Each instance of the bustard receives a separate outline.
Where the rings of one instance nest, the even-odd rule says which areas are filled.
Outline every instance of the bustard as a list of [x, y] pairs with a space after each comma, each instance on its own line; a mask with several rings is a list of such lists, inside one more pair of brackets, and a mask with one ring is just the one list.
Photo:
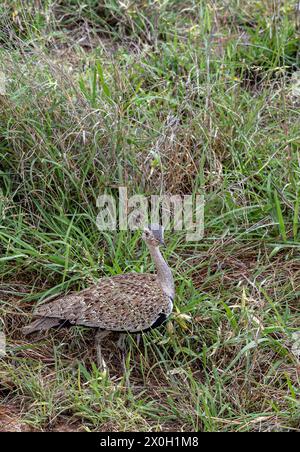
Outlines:
[[164, 238], [163, 227], [152, 225], [144, 229], [142, 237], [146, 243], [156, 267], [157, 274], [147, 274], [131, 273], [101, 278], [97, 283], [82, 291], [49, 301], [37, 307], [34, 313], [35, 320], [23, 329], [25, 335], [40, 331], [44, 331], [54, 327], [70, 325], [81, 325], [97, 329], [96, 338], [97, 359], [99, 367], [105, 367], [101, 352], [101, 340], [112, 331], [123, 333], [137, 333], [157, 327], [166, 321], [172, 311], [175, 292], [173, 276], [171, 270], [160, 252], [160, 245], [164, 245]]

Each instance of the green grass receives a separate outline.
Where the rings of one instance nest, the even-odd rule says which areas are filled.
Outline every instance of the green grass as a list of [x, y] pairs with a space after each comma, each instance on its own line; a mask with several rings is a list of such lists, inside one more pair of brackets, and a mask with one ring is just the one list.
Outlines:
[[[7, 335], [8, 355], [0, 361], [0, 418], [4, 429], [9, 417], [12, 430], [16, 424], [38, 430], [84, 429], [94, 431], [128, 430], [159, 431], [275, 431], [300, 429], [299, 382], [299, 354], [293, 343], [300, 328], [299, 145], [299, 21], [293, 0], [256, 2], [233, 0], [222, 2], [186, 0], [120, 2], [109, 0], [103, 2], [70, 0], [51, 2], [31, 2], [25, 11], [21, 1], [0, 2], [0, 82], [6, 79], [5, 93], [0, 94], [0, 324]], [[166, 256], [175, 273], [177, 294], [174, 314], [168, 326], [144, 335], [139, 343], [136, 337], [128, 337], [124, 374], [122, 357], [113, 339], [105, 342], [104, 352], [111, 371], [107, 377], [96, 368], [92, 331], [81, 328], [49, 333], [45, 338], [23, 338], [20, 328], [29, 322], [34, 305], [47, 297], [83, 288], [99, 277], [129, 271], [153, 271], [153, 266], [138, 233], [101, 234], [96, 227], [96, 198], [105, 191], [115, 194], [119, 185], [126, 185], [131, 193], [205, 194], [205, 237], [198, 243], [186, 243], [183, 233], [168, 233]]]

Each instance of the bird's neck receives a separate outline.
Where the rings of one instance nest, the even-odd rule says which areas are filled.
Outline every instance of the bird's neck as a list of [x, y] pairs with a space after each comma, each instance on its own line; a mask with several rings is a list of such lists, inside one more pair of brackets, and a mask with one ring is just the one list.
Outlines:
[[157, 278], [160, 285], [164, 293], [172, 299], [172, 301], [174, 300], [175, 292], [174, 280], [173, 277], [172, 272], [168, 265], [164, 259], [160, 251], [159, 247], [149, 246], [149, 250], [156, 267], [157, 273]]

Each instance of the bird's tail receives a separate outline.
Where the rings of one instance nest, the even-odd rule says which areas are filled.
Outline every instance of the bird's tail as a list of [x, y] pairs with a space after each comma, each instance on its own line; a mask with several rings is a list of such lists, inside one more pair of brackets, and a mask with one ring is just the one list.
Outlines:
[[60, 325], [62, 319], [46, 317], [44, 318], [40, 318], [34, 321], [30, 324], [22, 329], [23, 334], [26, 335], [32, 334], [32, 333], [40, 331], [45, 331], [49, 329]]

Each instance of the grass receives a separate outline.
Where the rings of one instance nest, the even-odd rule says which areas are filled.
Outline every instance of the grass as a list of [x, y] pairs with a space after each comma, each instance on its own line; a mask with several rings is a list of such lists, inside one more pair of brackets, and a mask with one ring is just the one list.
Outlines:
[[[299, 76], [299, 13], [293, 0], [255, 2], [183, 0], [121, 2], [110, 0], [101, 2], [72, 0], [29, 2], [28, 9], [18, 0], [0, 3], [0, 220], [0, 323], [7, 337], [8, 354], [0, 362], [0, 429], [115, 431], [300, 431], [299, 380], [299, 349], [296, 345], [300, 327], [299, 306], [300, 283], [299, 236]], [[109, 377], [100, 373], [95, 364], [92, 332], [83, 328], [52, 332], [44, 338], [23, 338], [20, 328], [29, 322], [34, 305], [46, 297], [83, 288], [101, 276], [124, 272], [154, 270], [138, 233], [100, 234], [95, 223], [97, 213], [96, 198], [105, 191], [115, 193], [118, 185], [126, 185], [131, 193], [205, 194], [205, 237], [198, 243], [186, 242], [182, 233], [168, 233], [166, 255], [174, 270], [177, 288], [176, 307], [168, 326], [142, 336], [141, 340], [128, 336], [124, 375], [121, 356], [113, 341], [107, 340], [104, 351], [110, 370]]]

